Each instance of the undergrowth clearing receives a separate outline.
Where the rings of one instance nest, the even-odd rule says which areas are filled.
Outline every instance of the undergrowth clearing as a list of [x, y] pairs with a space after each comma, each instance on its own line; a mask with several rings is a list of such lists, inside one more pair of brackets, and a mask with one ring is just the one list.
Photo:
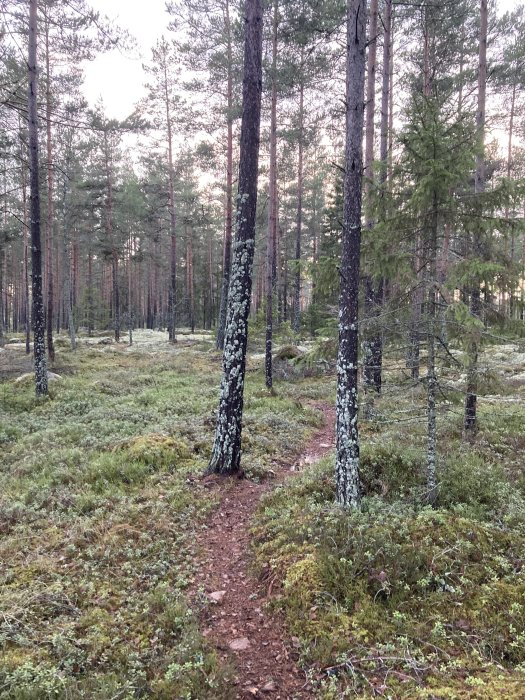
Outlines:
[[[188, 604], [186, 591], [198, 558], [194, 538], [217, 500], [198, 478], [205, 467], [212, 441], [221, 359], [202, 338], [196, 346], [163, 347], [158, 353], [148, 346], [129, 352], [124, 344], [105, 351], [103, 347], [81, 347], [75, 354], [61, 347], [57, 364], [69, 367], [68, 374], [51, 384], [49, 400], [36, 400], [31, 380], [18, 383], [11, 379], [0, 384], [0, 441], [3, 459], [0, 474], [0, 699], [5, 700], [91, 699], [174, 698], [232, 698], [231, 671], [223, 667], [199, 631], [196, 612]], [[272, 471], [274, 459], [290, 459], [321, 417], [313, 410], [302, 408], [295, 396], [268, 397], [258, 372], [251, 372], [247, 385], [244, 452], [244, 469], [254, 479]]]
[[[138, 334], [136, 347], [84, 343], [75, 354], [59, 344], [57, 367], [64, 368], [62, 379], [52, 382], [48, 400], [36, 400], [31, 380], [5, 379], [0, 385], [0, 564], [0, 700], [180, 698], [202, 700], [235, 698], [234, 669], [224, 666], [199, 629], [199, 610], [188, 603], [188, 588], [200, 555], [195, 544], [217, 502], [214, 490], [197, 478], [207, 465], [213, 435], [221, 359], [204, 335], [171, 347], [161, 338]], [[366, 493], [362, 513], [344, 513], [334, 505], [332, 455], [267, 494], [253, 524], [254, 569], [272, 581], [272, 605], [284, 611], [290, 636], [321, 698], [493, 699], [522, 697], [525, 663], [525, 480], [523, 473], [524, 380], [523, 354], [488, 348], [479, 406], [480, 430], [474, 444], [461, 442], [462, 374], [456, 365], [443, 369], [439, 424], [440, 492], [437, 508], [422, 507], [425, 438], [423, 386], [412, 386], [399, 359], [388, 360], [383, 395], [373, 403], [370, 420], [362, 421], [362, 475]], [[287, 359], [273, 397], [265, 389], [260, 354], [249, 359], [243, 438], [243, 466], [249, 479], [267, 478], [292, 461], [323, 417], [315, 402], [335, 402], [335, 378], [326, 361], [317, 369]]]

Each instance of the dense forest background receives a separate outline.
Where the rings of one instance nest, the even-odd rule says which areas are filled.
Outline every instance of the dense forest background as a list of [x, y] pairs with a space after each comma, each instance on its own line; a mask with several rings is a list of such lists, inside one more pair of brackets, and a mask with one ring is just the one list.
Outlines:
[[[41, 2], [39, 48], [42, 219], [45, 250], [43, 264], [48, 349], [52, 358], [52, 335], [68, 328], [126, 330], [130, 327], [184, 327], [219, 328], [232, 229], [239, 127], [242, 29], [237, 4], [228, 2], [170, 3], [167, 31], [152, 50], [148, 66], [148, 98], [122, 123], [105, 117], [103, 104], [88, 110], [82, 95], [81, 61], [116, 44], [124, 46], [130, 41], [81, 3]], [[476, 129], [479, 23], [478, 2], [423, 4], [371, 9], [366, 111], [366, 228], [363, 245], [363, 333], [378, 325], [388, 339], [409, 334], [421, 313], [421, 293], [428, 264], [435, 263], [449, 332], [468, 325], [469, 286], [475, 277], [481, 288], [480, 309], [473, 315], [496, 324], [515, 324], [523, 318], [522, 143], [523, 52], [521, 7], [502, 16], [492, 6], [489, 14], [484, 194], [474, 198], [475, 161], [480, 147]], [[340, 3], [285, 2], [265, 12], [264, 87], [259, 199], [252, 313], [256, 325], [264, 323], [264, 309], [271, 303], [276, 325], [289, 324], [294, 331], [314, 334], [329, 325], [337, 298], [342, 179], [344, 76], [344, 6]], [[24, 42], [28, 19], [21, 3], [3, 3], [4, 31], [2, 46], [2, 147], [1, 331], [21, 331], [30, 327], [30, 252], [28, 248], [27, 93]], [[422, 228], [429, 192], [437, 182], [439, 229], [433, 250]], [[137, 133], [148, 135], [147, 147], [137, 147]], [[268, 245], [271, 249], [271, 277], [266, 273]]]

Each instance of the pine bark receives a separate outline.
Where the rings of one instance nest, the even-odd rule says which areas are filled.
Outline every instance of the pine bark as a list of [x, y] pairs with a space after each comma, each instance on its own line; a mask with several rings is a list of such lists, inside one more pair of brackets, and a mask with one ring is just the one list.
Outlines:
[[240, 472], [242, 417], [248, 328], [252, 283], [252, 273], [255, 242], [255, 217], [256, 213], [261, 104], [262, 70], [262, 0], [245, 0], [245, 32], [242, 116], [241, 129], [239, 178], [236, 219], [236, 231], [228, 296], [228, 307], [223, 360], [223, 372], [214, 445], [207, 473], [232, 474]]
[[269, 179], [269, 206], [266, 267], [266, 327], [265, 350], [265, 380], [267, 389], [272, 389], [273, 383], [272, 358], [273, 330], [273, 311], [274, 289], [278, 210], [277, 191], [277, 78], [276, 74], [277, 64], [277, 42], [278, 8], [277, 0], [274, 0], [273, 11], [272, 56], [272, 76], [270, 130], [270, 156]]
[[[298, 165], [297, 188], [297, 204], [296, 227], [295, 256], [294, 290], [293, 311], [292, 326], [295, 333], [299, 333], [301, 322], [300, 295], [301, 295], [301, 259], [302, 237], [302, 207], [304, 180], [304, 85], [303, 76], [300, 77], [299, 108], [298, 139]], [[302, 47], [301, 52], [301, 69], [302, 71], [304, 60], [304, 50]]]
[[428, 317], [427, 344], [427, 484], [426, 502], [433, 505], [437, 497], [437, 475], [436, 470], [437, 448], [436, 401], [437, 389], [436, 362], [436, 338], [437, 334], [436, 303], [436, 289], [437, 285], [436, 272], [437, 243], [438, 235], [438, 206], [437, 193], [434, 191], [429, 246], [428, 283], [427, 287]]
[[347, 13], [346, 100], [346, 134], [344, 196], [344, 218], [342, 238], [341, 277], [339, 304], [339, 346], [337, 366], [336, 447], [336, 493], [339, 504], [349, 507], [358, 507], [360, 499], [358, 412], [358, 301], [360, 262], [363, 151], [362, 138], [363, 134], [366, 28], [366, 0], [348, 0]]
[[[376, 72], [377, 43], [378, 23], [378, 0], [371, 0], [369, 14], [369, 33], [367, 65], [366, 109], [365, 126], [364, 184], [366, 215], [366, 227], [370, 233], [374, 229], [374, 223], [371, 212], [374, 175], [373, 169], [374, 153], [375, 84]], [[373, 398], [370, 393], [373, 386], [374, 373], [370, 333], [367, 332], [363, 344], [363, 375], [365, 392], [368, 396], [366, 400], [366, 412], [368, 418], [371, 414], [373, 405]], [[364, 297], [364, 309], [366, 321], [372, 320], [374, 308], [374, 285], [372, 277], [369, 272], [364, 279], [365, 292]]]
[[[488, 0], [481, 0], [480, 7], [480, 30], [479, 53], [477, 111], [476, 117], [477, 133], [480, 150], [476, 160], [475, 187], [475, 194], [480, 195], [485, 191], [485, 171], [484, 148], [486, 96], [487, 64]], [[470, 340], [469, 363], [467, 374], [467, 382], [464, 417], [464, 432], [466, 437], [472, 437], [477, 431], [477, 402], [479, 341], [475, 330]], [[470, 293], [470, 312], [475, 319], [479, 319], [481, 312], [481, 298], [479, 281], [472, 286]], [[473, 248], [478, 257], [481, 253], [479, 236], [475, 236]]]
[[227, 50], [227, 134], [226, 161], [225, 221], [223, 267], [220, 307], [217, 334], [217, 349], [223, 350], [225, 333], [228, 299], [228, 293], [231, 269], [232, 227], [233, 215], [233, 88], [232, 47], [231, 28], [229, 8], [229, 0], [226, 0], [225, 14], [226, 18]]
[[55, 353], [53, 339], [54, 286], [53, 269], [53, 244], [54, 222], [54, 203], [53, 199], [54, 189], [53, 155], [51, 121], [51, 80], [49, 34], [49, 23], [46, 15], [45, 29], [46, 75], [46, 129], [47, 169], [47, 204], [46, 251], [47, 285], [46, 325], [47, 335], [47, 348], [50, 361], [54, 363]]
[[176, 220], [176, 211], [174, 189], [173, 139], [172, 132], [172, 118], [170, 109], [168, 79], [166, 60], [165, 53], [163, 58], [164, 80], [164, 92], [168, 146], [168, 188], [170, 223], [170, 279], [168, 305], [168, 334], [170, 343], [176, 343], [176, 317], [177, 299], [176, 295], [177, 249]]
[[39, 171], [39, 150], [37, 100], [37, 0], [29, 0], [28, 83], [28, 128], [29, 146], [31, 238], [32, 282], [32, 318], [34, 342], [35, 386], [37, 396], [48, 395], [48, 381], [45, 346], [45, 319], [42, 277], [41, 223], [40, 210]]

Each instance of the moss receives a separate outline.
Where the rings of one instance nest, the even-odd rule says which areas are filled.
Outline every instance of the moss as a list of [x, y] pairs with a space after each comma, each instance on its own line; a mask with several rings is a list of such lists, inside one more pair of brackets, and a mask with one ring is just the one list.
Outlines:
[[[467, 692], [480, 690], [475, 684], [491, 677], [488, 687], [498, 688], [498, 674], [514, 682], [525, 659], [524, 575], [520, 563], [525, 541], [521, 528], [511, 529], [491, 519], [494, 485], [476, 487], [476, 477], [462, 489], [460, 469], [450, 469], [451, 497], [450, 510], [422, 508], [411, 497], [403, 502], [392, 495], [410, 493], [403, 485], [403, 474], [416, 474], [417, 454], [400, 456], [383, 446], [365, 451], [366, 469], [380, 468], [384, 480], [392, 485], [389, 502], [374, 496], [365, 498], [363, 512], [344, 512], [329, 503], [334, 500], [331, 460], [326, 460], [296, 479], [290, 487], [277, 490], [265, 499], [255, 526], [255, 552], [260, 568], [265, 564], [284, 585], [277, 603], [284, 609], [291, 632], [301, 640], [305, 660], [333, 670], [333, 682], [325, 683], [326, 697], [344, 697], [345, 691], [365, 697], [375, 682], [394, 697], [442, 697], [425, 690], [431, 687], [448, 688], [444, 697], [470, 697]], [[488, 510], [466, 517], [469, 507], [487, 500]], [[503, 474], [495, 469], [495, 483], [499, 485]]]
[[192, 458], [192, 453], [189, 447], [183, 439], [157, 434], [146, 434], [148, 435], [138, 436], [117, 446], [113, 451], [124, 451], [129, 459], [139, 462], [156, 469], [165, 468], [174, 468]]

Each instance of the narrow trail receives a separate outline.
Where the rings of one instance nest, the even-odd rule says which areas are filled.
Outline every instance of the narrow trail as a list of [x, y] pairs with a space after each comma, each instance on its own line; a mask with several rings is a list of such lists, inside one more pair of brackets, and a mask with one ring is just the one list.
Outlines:
[[307, 682], [305, 675], [296, 664], [298, 654], [288, 636], [282, 619], [276, 614], [271, 615], [264, 608], [272, 593], [271, 588], [256, 580], [250, 573], [250, 524], [261, 497], [275, 485], [299, 472], [302, 466], [313, 463], [331, 449], [334, 443], [335, 409], [327, 404], [315, 404], [325, 415], [324, 425], [311, 439], [300, 456], [293, 464], [283, 465], [272, 481], [259, 484], [248, 481], [206, 477], [206, 483], [220, 494], [220, 505], [210, 520], [208, 529], [198, 536], [197, 545], [202, 554], [201, 562], [193, 584], [193, 595], [203, 590], [210, 601], [202, 616], [203, 633], [217, 649], [220, 658], [231, 663], [235, 670], [236, 698], [270, 698], [274, 700], [305, 700], [315, 697]]

